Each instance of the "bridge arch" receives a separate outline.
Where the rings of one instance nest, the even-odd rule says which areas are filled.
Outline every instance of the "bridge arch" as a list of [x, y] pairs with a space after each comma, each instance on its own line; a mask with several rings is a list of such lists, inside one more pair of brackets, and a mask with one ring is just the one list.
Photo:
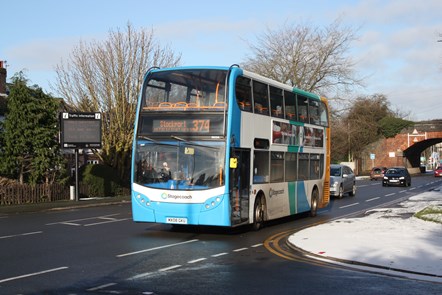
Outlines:
[[440, 138], [432, 138], [420, 141], [412, 145], [403, 151], [403, 155], [407, 160], [410, 163], [411, 167], [419, 167], [421, 163], [420, 158], [423, 151], [432, 146], [442, 142], [442, 137]]
[[[442, 120], [433, 120], [431, 121], [416, 122], [413, 127], [403, 130], [393, 138], [385, 138], [369, 145], [361, 156], [360, 163], [358, 160], [357, 169], [358, 173], [365, 171], [369, 171], [374, 166], [383, 166], [387, 167], [396, 166], [404, 166], [418, 172], [421, 164], [421, 154], [430, 147], [438, 144], [442, 142]], [[439, 154], [441, 160], [442, 154]]]

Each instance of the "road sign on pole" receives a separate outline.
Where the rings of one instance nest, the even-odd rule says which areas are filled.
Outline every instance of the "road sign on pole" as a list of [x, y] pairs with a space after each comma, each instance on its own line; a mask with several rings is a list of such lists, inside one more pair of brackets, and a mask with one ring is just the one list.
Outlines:
[[74, 149], [75, 153], [75, 198], [77, 202], [79, 200], [78, 153], [78, 149], [97, 149], [102, 148], [101, 113], [77, 113], [79, 112], [71, 113], [65, 112], [60, 114], [60, 139], [61, 147], [65, 149]]

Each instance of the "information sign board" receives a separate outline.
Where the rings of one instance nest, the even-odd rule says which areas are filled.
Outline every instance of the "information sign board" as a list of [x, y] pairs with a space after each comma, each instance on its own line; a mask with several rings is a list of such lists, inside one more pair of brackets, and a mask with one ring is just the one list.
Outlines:
[[60, 121], [61, 135], [60, 139], [62, 148], [74, 149], [83, 148], [92, 148], [97, 149], [102, 147], [101, 117], [101, 113], [78, 113], [80, 112], [71, 113], [65, 112], [60, 114]]

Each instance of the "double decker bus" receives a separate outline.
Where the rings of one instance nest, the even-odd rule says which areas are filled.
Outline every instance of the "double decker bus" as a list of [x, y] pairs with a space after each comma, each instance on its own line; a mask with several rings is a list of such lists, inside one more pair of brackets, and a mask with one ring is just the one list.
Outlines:
[[328, 106], [326, 99], [266, 78], [234, 65], [230, 67], [200, 67], [154, 68], [147, 71], [138, 103], [134, 134], [132, 162], [132, 211], [134, 221], [174, 224], [205, 225], [232, 227], [249, 224], [255, 229], [261, 228], [266, 221], [308, 211], [315, 217], [318, 209], [328, 205], [330, 198], [329, 176], [330, 154], [330, 136]]

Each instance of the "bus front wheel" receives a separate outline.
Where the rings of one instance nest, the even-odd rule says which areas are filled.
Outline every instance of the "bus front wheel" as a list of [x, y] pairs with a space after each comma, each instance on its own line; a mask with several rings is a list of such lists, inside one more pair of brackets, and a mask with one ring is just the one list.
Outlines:
[[259, 195], [256, 199], [254, 204], [253, 229], [254, 230], [256, 231], [263, 227], [264, 222], [265, 218], [264, 219], [265, 211], [265, 204], [264, 199], [262, 195]]
[[313, 193], [312, 191], [311, 202], [311, 206], [310, 215], [311, 217], [315, 217], [317, 214], [318, 205], [319, 199], [319, 192], [317, 188], [314, 188]]

